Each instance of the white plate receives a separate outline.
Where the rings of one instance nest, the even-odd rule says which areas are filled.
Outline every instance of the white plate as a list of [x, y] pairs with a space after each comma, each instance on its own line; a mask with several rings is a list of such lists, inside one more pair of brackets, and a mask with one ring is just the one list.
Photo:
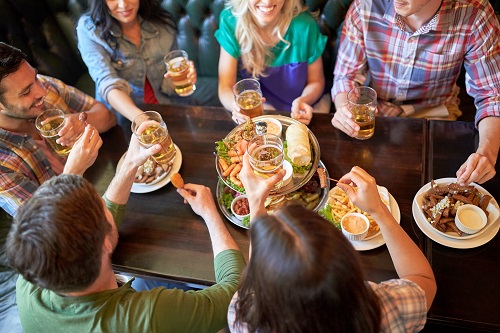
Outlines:
[[285, 168], [286, 173], [283, 179], [283, 186], [287, 186], [290, 181], [292, 180], [293, 170], [291, 163], [286, 160], [284, 160], [283, 165], [284, 170]]
[[[495, 237], [498, 232], [500, 227], [499, 210], [498, 204], [494, 198], [490, 201], [488, 208], [489, 214], [487, 226], [477, 233], [473, 235], [468, 235], [463, 237], [459, 237], [455, 234], [446, 234], [434, 228], [427, 220], [421, 209], [421, 197], [422, 193], [430, 189], [430, 183], [428, 183], [419, 190], [415, 196], [412, 206], [412, 210], [413, 216], [417, 225], [426, 236], [439, 244], [453, 248], [462, 249], [466, 249], [478, 247], [485, 244]], [[434, 180], [438, 184], [456, 182], [456, 178], [442, 178]], [[490, 195], [488, 191], [476, 184], [474, 185], [480, 193]]]
[[181, 151], [178, 146], [174, 144], [176, 150], [176, 154], [171, 168], [160, 181], [156, 182], [152, 184], [147, 184], [135, 183], [132, 185], [131, 192], [134, 193], [148, 193], [156, 190], [161, 188], [169, 183], [171, 175], [179, 171], [182, 164], [182, 155]]
[[[350, 241], [354, 248], [358, 251], [362, 251], [371, 250], [379, 247], [385, 244], [385, 241], [383, 237], [381, 232], [380, 232], [368, 239], [365, 239], [361, 241]], [[388, 198], [389, 206], [388, 206], [393, 216], [399, 225], [401, 218], [400, 209], [394, 197], [384, 187], [379, 187], [379, 192], [381, 193], [381, 197], [385, 200]], [[388, 196], [389, 197], [384, 198], [384, 193], [383, 189], [385, 189]]]

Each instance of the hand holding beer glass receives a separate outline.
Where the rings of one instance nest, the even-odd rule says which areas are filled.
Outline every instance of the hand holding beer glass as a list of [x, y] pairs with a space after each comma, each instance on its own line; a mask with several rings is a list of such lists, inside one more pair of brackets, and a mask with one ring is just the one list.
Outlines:
[[161, 150], [152, 156], [157, 163], [165, 170], [169, 170], [169, 165], [173, 163], [173, 160], [176, 154], [176, 150], [165, 123], [159, 113], [155, 111], [146, 111], [135, 118], [131, 126], [132, 131], [142, 145], [147, 148], [157, 144], [161, 145]]
[[190, 64], [187, 52], [180, 50], [176, 50], [168, 53], [164, 58], [164, 62], [166, 66], [168, 74], [172, 80], [175, 90], [178, 95], [182, 97], [190, 96], [196, 89], [195, 83], [194, 85], [188, 76], [190, 69]]
[[[255, 137], [249, 142], [247, 150], [250, 164], [253, 169], [255, 174], [265, 178], [269, 178], [281, 170], [284, 160], [283, 143], [280, 137], [272, 134], [262, 134]], [[270, 192], [274, 192], [282, 186], [284, 180], [280, 180], [273, 188]]]
[[62, 110], [58, 109], [47, 109], [38, 116], [35, 121], [35, 126], [39, 131], [42, 136], [46, 139], [57, 154], [63, 157], [67, 157], [72, 149], [72, 144], [71, 146], [63, 145], [57, 142], [62, 137], [58, 134], [65, 125], [66, 125], [67, 121], [67, 116]]
[[255, 79], [244, 79], [237, 82], [233, 87], [233, 92], [237, 106], [240, 108], [240, 112], [244, 115], [248, 117], [252, 118], [263, 115], [262, 93], [260, 87], [260, 83]]
[[362, 140], [367, 139], [373, 136], [375, 127], [375, 113], [377, 106], [377, 94], [375, 90], [366, 86], [354, 87], [349, 91], [347, 96], [348, 102], [348, 107], [353, 116], [353, 119], [360, 128], [355, 138]]

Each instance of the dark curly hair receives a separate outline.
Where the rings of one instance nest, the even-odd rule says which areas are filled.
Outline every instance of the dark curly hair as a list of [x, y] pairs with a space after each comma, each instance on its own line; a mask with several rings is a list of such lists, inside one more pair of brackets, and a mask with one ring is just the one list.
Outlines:
[[[113, 53], [116, 52], [116, 45], [117, 47], [116, 38], [111, 33], [111, 29], [113, 25], [118, 23], [116, 19], [111, 16], [109, 12], [105, 0], [89, 0], [90, 9], [89, 10], [90, 16], [95, 25], [101, 29], [101, 37], [113, 48]], [[160, 1], [156, 0], [140, 0], [140, 4], [138, 12], [142, 19], [160, 25], [166, 25], [176, 31], [176, 25], [170, 14], [163, 9], [160, 4]]]

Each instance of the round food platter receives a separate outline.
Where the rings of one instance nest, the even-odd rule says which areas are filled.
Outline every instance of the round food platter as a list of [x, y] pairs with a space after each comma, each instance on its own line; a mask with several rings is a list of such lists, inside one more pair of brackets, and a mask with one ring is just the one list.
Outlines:
[[[423, 196], [431, 187], [430, 181], [418, 191], [414, 198], [412, 206], [412, 211], [415, 222], [424, 234], [432, 240], [442, 245], [453, 248], [460, 249], [468, 249], [481, 246], [493, 239], [500, 229], [500, 209], [496, 200], [492, 197], [486, 209], [489, 213], [487, 223], [485, 227], [475, 234], [470, 235], [466, 234], [460, 236], [454, 232], [441, 232], [430, 224], [421, 208], [423, 203]], [[450, 184], [456, 182], [456, 178], [450, 177], [433, 180], [437, 184]], [[485, 189], [477, 184], [471, 184], [483, 195], [492, 195]]]
[[[311, 149], [311, 167], [303, 173], [294, 173], [291, 181], [269, 196], [279, 196], [288, 194], [297, 190], [303, 186], [312, 178], [316, 171], [316, 166], [318, 166], [320, 162], [320, 149], [318, 140], [312, 132], [307, 128], [309, 141]], [[267, 120], [274, 121], [278, 120], [282, 126], [280, 134], [283, 141], [285, 142], [286, 136], [286, 132], [289, 126], [293, 124], [301, 124], [300, 122], [289, 117], [278, 115], [265, 115], [250, 119], [254, 123]], [[216, 153], [215, 162], [215, 166], [220, 179], [225, 183], [225, 185], [239, 193], [244, 193], [244, 191], [229, 180], [229, 177], [224, 176], [219, 161], [219, 157]], [[232, 140], [233, 138], [241, 136], [241, 133], [245, 131], [248, 125], [247, 123], [243, 123], [234, 128], [222, 141], [227, 142]]]
[[[233, 190], [229, 187], [220, 179], [217, 184], [216, 193], [217, 201], [220, 209], [223, 214], [229, 221], [238, 226], [245, 229], [249, 229], [249, 225], [245, 224], [243, 221], [238, 219], [224, 203], [222, 199], [223, 194], [228, 188]], [[318, 188], [316, 192], [317, 192], [319, 196], [316, 205], [311, 209], [316, 212], [325, 205], [328, 198], [328, 194], [330, 187], [330, 182], [327, 178], [326, 187], [324, 188]], [[293, 195], [301, 192], [300, 188], [294, 191], [288, 192], [284, 196], [287, 201], [287, 197], [291, 199]], [[325, 168], [325, 172], [327, 177], [329, 177], [328, 171], [326, 169], [322, 161], [319, 161], [318, 167]], [[311, 178], [315, 175], [313, 174]], [[237, 191], [233, 191], [237, 193]]]

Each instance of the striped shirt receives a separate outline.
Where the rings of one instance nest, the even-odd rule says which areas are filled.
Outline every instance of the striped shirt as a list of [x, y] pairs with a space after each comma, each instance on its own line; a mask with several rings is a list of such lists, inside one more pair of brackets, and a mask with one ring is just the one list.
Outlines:
[[393, 1], [381, 0], [355, 0], [351, 6], [345, 20], [336, 66], [332, 96], [348, 91], [359, 84], [366, 84], [377, 90], [379, 101], [379, 112], [385, 115], [390, 108], [401, 108], [403, 112], [402, 116], [409, 116], [417, 112], [442, 105], [450, 109], [457, 108], [459, 103], [458, 96], [459, 89], [456, 83], [463, 64], [466, 70], [466, 90], [474, 98], [477, 110], [475, 119], [476, 124], [486, 116], [500, 116], [500, 45], [499, 41], [500, 31], [498, 21], [491, 6], [487, 0], [443, 0], [440, 9], [431, 20], [416, 31], [412, 31], [395, 11]]
[[[367, 283], [378, 297], [381, 307], [381, 332], [401, 333], [416, 332], [422, 330], [426, 322], [427, 309], [425, 293], [416, 283], [406, 279], [393, 279], [378, 284], [371, 282]], [[235, 306], [238, 296], [237, 292], [233, 297], [229, 306], [228, 315], [228, 321], [230, 332], [244, 333], [248, 332], [247, 328], [245, 324], [235, 323]]]
[[[14, 133], [0, 128], [0, 205], [5, 212], [13, 216], [21, 204], [30, 197], [40, 184], [56, 175], [48, 159], [32, 137], [23, 133]], [[44, 109], [58, 108], [67, 113], [75, 113], [89, 110], [96, 101], [91, 97], [55, 78], [38, 75], [39, 79], [46, 91], [46, 95], [44, 99]]]

